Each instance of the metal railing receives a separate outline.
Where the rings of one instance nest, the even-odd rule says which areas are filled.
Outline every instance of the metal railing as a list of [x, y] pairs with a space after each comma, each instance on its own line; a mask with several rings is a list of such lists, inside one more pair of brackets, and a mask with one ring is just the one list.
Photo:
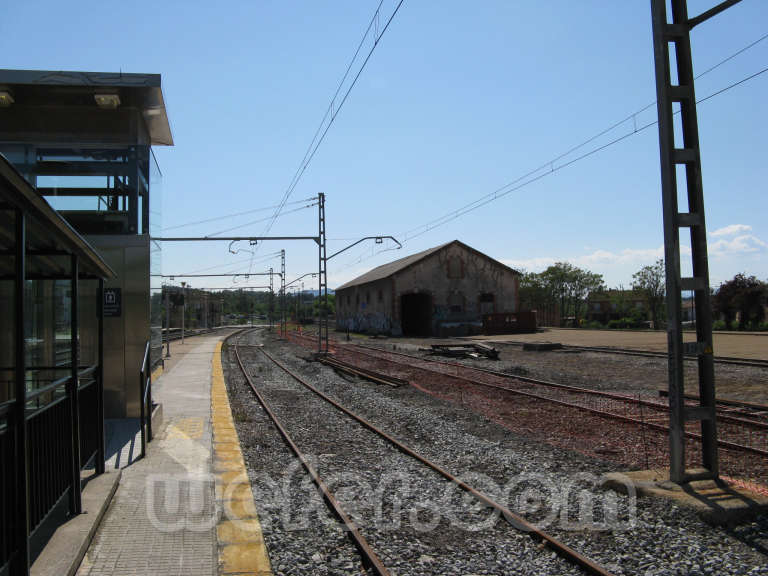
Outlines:
[[[19, 530], [15, 508], [16, 491], [14, 480], [19, 461], [17, 457], [18, 443], [16, 431], [19, 417], [24, 419], [26, 431], [28, 477], [29, 481], [27, 510], [30, 538], [34, 535], [59, 504], [74, 492], [81, 490], [80, 471], [94, 462], [98, 473], [104, 469], [98, 463], [103, 444], [100, 407], [101, 373], [97, 364], [78, 370], [76, 396], [80, 418], [75, 425], [71, 418], [73, 398], [70, 393], [71, 376], [50, 380], [27, 380], [38, 385], [27, 392], [23, 415], [19, 414], [15, 399], [0, 403], [0, 532], [0, 576], [9, 573], [11, 563], [16, 556], [25, 531]], [[78, 443], [80, 456], [78, 469], [73, 473], [73, 441]], [[40, 370], [28, 367], [27, 372]], [[77, 478], [78, 484], [73, 484], [73, 478]]]
[[141, 439], [141, 457], [146, 457], [146, 444], [151, 441], [153, 436], [152, 431], [152, 403], [151, 380], [150, 347], [150, 340], [146, 340], [145, 349], [142, 363], [140, 368], [139, 377], [140, 422], [139, 420]]

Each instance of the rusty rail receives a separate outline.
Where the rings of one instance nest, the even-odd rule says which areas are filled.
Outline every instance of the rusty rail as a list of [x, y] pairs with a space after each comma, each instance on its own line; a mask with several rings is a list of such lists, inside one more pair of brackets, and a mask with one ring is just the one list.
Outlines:
[[246, 370], [240, 357], [237, 344], [234, 345], [234, 351], [240, 369], [254, 394], [284, 439], [311, 477], [321, 492], [326, 502], [335, 514], [345, 525], [364, 560], [379, 576], [391, 576], [388, 571], [359, 530], [352, 518], [347, 515], [314, 468], [292, 439], [264, 398], [255, 386], [250, 376]]
[[[668, 426], [612, 412], [593, 408], [576, 403], [543, 395], [476, 380], [456, 374], [450, 374], [429, 368], [382, 357], [377, 355], [346, 347], [345, 350], [408, 367], [408, 368], [438, 374], [446, 378], [462, 381], [473, 385], [496, 389], [514, 394], [542, 400], [562, 406], [574, 408], [608, 418], [628, 422], [668, 433]], [[666, 414], [664, 405], [659, 403], [607, 392], [593, 390], [532, 379], [527, 377], [520, 377], [499, 372], [491, 372], [497, 376], [512, 379], [590, 396], [600, 396], [627, 403], [652, 407]], [[720, 439], [718, 439], [718, 445], [724, 448], [757, 454], [768, 458], [768, 450]], [[458, 367], [470, 371], [490, 372], [485, 370], [450, 362], [428, 360], [406, 354], [365, 347], [386, 354], [392, 354], [427, 363], [433, 362]], [[741, 425], [747, 425], [760, 430], [768, 428], [765, 423], [724, 415], [717, 415], [720, 421], [737, 423]], [[701, 440], [701, 434], [685, 430], [685, 437]]]
[[352, 365], [332, 356], [319, 356], [318, 361], [335, 369], [367, 379], [376, 383], [383, 384], [393, 387], [398, 387], [410, 384], [407, 380], [395, 377]]
[[584, 569], [589, 573], [601, 576], [613, 576], [607, 570], [589, 558], [584, 556], [549, 534], [538, 528], [520, 516], [455, 476], [437, 464], [420, 455], [416, 451], [380, 429], [370, 422], [348, 409], [307, 382], [260, 347], [260, 352], [302, 385], [365, 427], [386, 440], [403, 453], [415, 459], [441, 475], [488, 506], [498, 511], [511, 526], [528, 534], [551, 547], [558, 555]]

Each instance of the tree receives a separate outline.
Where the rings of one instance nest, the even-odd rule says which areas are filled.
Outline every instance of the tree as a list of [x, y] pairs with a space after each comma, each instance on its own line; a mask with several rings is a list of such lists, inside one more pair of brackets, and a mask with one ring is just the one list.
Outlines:
[[586, 301], [591, 293], [601, 291], [604, 287], [602, 275], [578, 268], [574, 268], [571, 273], [569, 281], [569, 288], [572, 298], [573, 314], [578, 326], [581, 315], [582, 306], [586, 307]]
[[663, 259], [659, 259], [652, 265], [646, 265], [633, 275], [633, 281], [632, 285], [634, 289], [643, 292], [647, 300], [649, 310], [650, 310], [654, 328], [659, 329], [659, 322], [662, 317], [662, 312], [665, 296], [665, 268]]
[[603, 289], [603, 276], [581, 269], [566, 262], [557, 262], [540, 273], [524, 273], [520, 282], [520, 300], [523, 308], [551, 311], [557, 306], [559, 313], [559, 323], [562, 324], [565, 317], [573, 316], [577, 326], [585, 306], [586, 300], [590, 293]]
[[764, 305], [768, 294], [768, 284], [760, 281], [754, 276], [748, 276], [740, 272], [732, 280], [722, 283], [712, 299], [715, 312], [723, 318], [729, 330], [738, 313], [738, 323], [739, 329], [745, 329], [748, 325], [757, 326], [765, 317]]

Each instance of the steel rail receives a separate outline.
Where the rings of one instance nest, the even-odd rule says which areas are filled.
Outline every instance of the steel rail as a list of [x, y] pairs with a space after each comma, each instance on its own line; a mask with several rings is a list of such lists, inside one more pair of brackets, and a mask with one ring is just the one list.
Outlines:
[[[660, 352], [649, 350], [642, 350], [627, 348], [620, 348], [593, 346], [593, 347], [562, 344], [562, 350], [572, 350], [643, 357], [662, 358], [668, 358], [667, 352]], [[763, 368], [768, 367], [768, 360], [739, 358], [721, 356], [713, 358], [715, 363], [750, 366]], [[505, 345], [522, 346], [527, 342], [519, 341], [505, 341], [500, 343]], [[684, 359], [690, 361], [697, 361], [697, 355], [685, 354]]]
[[471, 494], [483, 503], [501, 513], [507, 522], [518, 530], [525, 532], [547, 544], [563, 558], [583, 568], [588, 572], [600, 576], [613, 576], [607, 570], [595, 562], [579, 553], [551, 535], [545, 532], [480, 491], [461, 480], [437, 464], [422, 456], [413, 449], [377, 427], [373, 424], [345, 407], [338, 402], [307, 382], [263, 349], [258, 348], [263, 354], [298, 382], [339, 410], [389, 442], [399, 450], [430, 468], [465, 491]]
[[[503, 372], [441, 360], [430, 359], [399, 352], [384, 350], [359, 344], [351, 345], [339, 349], [348, 350], [353, 347], [404, 357], [428, 363], [439, 364], [492, 375], [510, 380], [517, 380], [537, 385], [565, 390], [590, 396], [597, 396], [633, 404], [646, 406], [659, 411], [668, 412], [668, 405], [651, 400], [634, 397], [622, 394], [552, 382], [519, 375], [509, 374]], [[723, 421], [752, 427], [768, 431], [768, 423], [746, 418], [738, 417], [720, 413], [717, 417]], [[721, 404], [720, 409], [726, 410], [725, 406], [730, 405], [732, 401], [717, 401]], [[768, 406], [754, 404], [755, 407], [761, 407], [768, 412]], [[382, 359], [380, 355], [368, 354], [373, 357]], [[687, 399], [698, 399], [698, 397], [689, 395]], [[353, 351], [362, 354], [366, 353], [359, 350]]]
[[321, 356], [317, 358], [319, 362], [330, 366], [334, 368], [372, 381], [376, 383], [384, 384], [393, 387], [399, 387], [404, 385], [408, 385], [408, 381], [406, 380], [375, 372], [370, 370], [357, 367], [342, 361], [337, 358], [329, 356]]
[[321, 492], [326, 502], [340, 520], [344, 523], [361, 554], [365, 562], [367, 562], [379, 576], [391, 576], [388, 571], [356, 526], [355, 522], [346, 514], [327, 486], [322, 480], [316, 470], [300, 450], [279, 420], [265, 399], [255, 386], [240, 357], [237, 343], [234, 347], [235, 356], [241, 371], [257, 399], [276, 427], [285, 441], [292, 450]]
[[[427, 368], [393, 360], [381, 358], [371, 354], [375, 358], [406, 366], [412, 369], [434, 373], [445, 377], [463, 381], [473, 385], [495, 389], [531, 398], [543, 400], [551, 403], [592, 413], [602, 417], [633, 423], [668, 433], [668, 427], [663, 425], [589, 407], [533, 393], [506, 387], [496, 384], [481, 382], [459, 375], [453, 375]], [[768, 457], [768, 450], [748, 446], [724, 440], [718, 439], [717, 445], [725, 448], [753, 453], [761, 456]], [[701, 440], [701, 434], [689, 431], [685, 431], [685, 437]], [[410, 358], [423, 360], [417, 357], [409, 356]], [[517, 378], [516, 376], [506, 375], [510, 378]], [[757, 423], [748, 421], [750, 425]], [[632, 398], [624, 397], [625, 401]], [[723, 419], [720, 415], [718, 418]], [[582, 391], [586, 389], [578, 389]]]

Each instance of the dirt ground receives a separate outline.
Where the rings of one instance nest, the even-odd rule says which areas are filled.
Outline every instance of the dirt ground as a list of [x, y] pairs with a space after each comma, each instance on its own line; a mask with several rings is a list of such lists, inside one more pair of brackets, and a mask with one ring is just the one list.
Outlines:
[[[469, 338], [492, 342], [557, 342], [565, 345], [576, 346], [609, 347], [665, 352], [667, 348], [666, 332], [658, 331], [589, 330], [550, 328], [545, 328], [534, 334], [519, 334], [488, 336], [477, 336]], [[714, 356], [750, 359], [768, 359], [768, 333], [745, 333], [730, 332], [726, 333], [714, 333]], [[695, 342], [695, 332], [684, 332], [684, 341]]]
[[[536, 334], [483, 337], [500, 351], [500, 361], [481, 359], [460, 361], [465, 363], [509, 373], [595, 389], [608, 390], [627, 394], [657, 396], [660, 390], [668, 389], [667, 359], [663, 357], [645, 357], [564, 349], [545, 352], [525, 351], [518, 345], [512, 345], [509, 341], [518, 342], [527, 337], [531, 341], [551, 341], [574, 345], [629, 347], [625, 342], [632, 342], [631, 337], [638, 336], [634, 346], [651, 336], [662, 338], [665, 334], [566, 330], [554, 330]], [[716, 391], [718, 398], [768, 404], [768, 368], [715, 363]], [[354, 342], [386, 349], [421, 355], [420, 349], [427, 348], [432, 344], [460, 341], [434, 338], [369, 338], [363, 335], [353, 335]], [[698, 370], [696, 361], [685, 360], [685, 393], [698, 394]], [[768, 348], [768, 337], [757, 335], [752, 336], [734, 335], [731, 342], [741, 338], [755, 347], [762, 342]], [[624, 337], [624, 341], [609, 340], [608, 336]], [[598, 340], [593, 333], [602, 334], [604, 340]], [[764, 350], [757, 358], [768, 358]], [[335, 334], [341, 340], [345, 339], [342, 334]], [[568, 339], [559, 337], [564, 334]]]

